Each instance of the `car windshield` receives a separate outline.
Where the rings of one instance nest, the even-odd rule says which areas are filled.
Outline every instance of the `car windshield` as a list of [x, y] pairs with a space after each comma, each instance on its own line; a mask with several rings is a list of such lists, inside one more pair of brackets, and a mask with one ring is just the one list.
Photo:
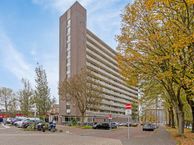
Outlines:
[[143, 126], [148, 127], [152, 126], [152, 124], [146, 124]]

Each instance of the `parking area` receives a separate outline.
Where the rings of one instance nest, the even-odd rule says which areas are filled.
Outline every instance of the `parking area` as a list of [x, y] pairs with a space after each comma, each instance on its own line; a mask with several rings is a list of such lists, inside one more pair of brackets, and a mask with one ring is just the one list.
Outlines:
[[[141, 126], [135, 127], [130, 127], [129, 134], [129, 140], [127, 137], [127, 131], [128, 133], [127, 127], [120, 127], [116, 129], [111, 130], [89, 129], [81, 129], [83, 128], [65, 126], [57, 125], [58, 131], [54, 133], [48, 131], [44, 132], [38, 131], [24, 131], [23, 129], [12, 126], [5, 128], [7, 127], [0, 126], [0, 136], [1, 144], [4, 145], [40, 145], [176, 145], [176, 143], [171, 137], [165, 130], [162, 126], [154, 131], [142, 131], [142, 130]], [[63, 130], [63, 132], [59, 132], [59, 130]]]
[[58, 126], [58, 128], [64, 130], [62, 131], [67, 132], [71, 134], [74, 134], [82, 136], [92, 136], [104, 138], [117, 139], [121, 141], [123, 145], [176, 145], [176, 143], [170, 135], [165, 129], [165, 128], [161, 126], [157, 129], [153, 131], [144, 131], [142, 130], [142, 126], [134, 127], [130, 127], [129, 130], [129, 140], [128, 137], [128, 128], [126, 127], [120, 127], [116, 129], [110, 130], [91, 129], [83, 129], [74, 127], [64, 126]]
[[6, 128], [1, 125], [0, 126], [0, 145], [122, 145], [121, 141], [116, 139], [104, 138], [95, 137], [89, 136], [82, 136], [65, 132], [55, 132], [55, 133], [47, 131], [46, 132], [36, 131], [23, 131], [23, 129], [12, 126], [8, 128]]

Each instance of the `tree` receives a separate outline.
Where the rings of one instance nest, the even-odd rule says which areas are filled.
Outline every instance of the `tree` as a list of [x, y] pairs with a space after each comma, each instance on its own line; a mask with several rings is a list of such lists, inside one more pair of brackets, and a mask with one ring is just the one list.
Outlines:
[[18, 100], [16, 95], [15, 94], [13, 95], [12, 96], [8, 104], [8, 112], [12, 114], [13, 115], [15, 115], [18, 109]]
[[163, 102], [164, 109], [168, 112], [168, 125], [173, 128], [175, 128], [175, 119], [173, 107], [173, 104], [169, 95], [166, 91], [161, 84], [160, 84], [156, 82], [151, 80], [152, 81], [146, 81], [141, 84], [142, 89], [144, 93], [143, 97], [141, 99], [142, 104], [145, 106], [154, 106], [158, 104], [155, 104], [157, 100], [159, 100]]
[[132, 103], [132, 111], [131, 109], [132, 113], [131, 116], [133, 121], [137, 121], [137, 120], [139, 116], [139, 112], [137, 103]]
[[53, 95], [53, 98], [51, 100], [51, 104], [54, 105], [57, 103], [56, 99]]
[[46, 115], [47, 111], [49, 110], [51, 106], [50, 91], [49, 87], [48, 86], [47, 78], [46, 73], [42, 66], [38, 65], [35, 70], [36, 74], [36, 76], [35, 83], [36, 81], [35, 92], [34, 103], [36, 103], [37, 111], [38, 114], [41, 115]]
[[94, 79], [94, 76], [90, 71], [83, 69], [80, 73], [73, 76], [73, 77], [69, 79], [65, 79], [59, 86], [59, 95], [63, 97], [67, 100], [75, 101], [76, 105], [80, 111], [82, 124], [83, 124], [86, 111], [87, 110], [92, 108], [98, 110], [98, 107], [99, 109], [102, 98], [102, 92], [101, 88], [98, 83], [96, 79]]
[[33, 102], [33, 99], [34, 93], [33, 89], [32, 89], [29, 81], [25, 79], [22, 79], [23, 86], [23, 90], [22, 88], [18, 93], [19, 94], [19, 98], [21, 113], [27, 116], [31, 115], [30, 114]]
[[[119, 43], [118, 50], [119, 51], [118, 60], [123, 75], [128, 83], [136, 85], [144, 81], [151, 80], [156, 82], [161, 85], [168, 94], [172, 103], [177, 116], [178, 128], [179, 135], [183, 135], [184, 131], [184, 103], [181, 95], [185, 90], [185, 86], [189, 87], [190, 93], [193, 87], [193, 49], [193, 24], [193, 1], [187, 1], [183, 0], [171, 1], [149, 0], [136, 0], [133, 5], [128, 5], [126, 8], [122, 17], [122, 32], [118, 39]], [[192, 100], [191, 96], [188, 100]]]
[[0, 102], [1, 104], [4, 108], [6, 113], [10, 112], [9, 111], [9, 107], [11, 100], [12, 102], [13, 92], [10, 88], [3, 87], [1, 88], [0, 89]]
[[[178, 63], [174, 66], [174, 74], [176, 74], [173, 78], [174, 82], [178, 84], [180, 84], [184, 91], [185, 92], [187, 101], [192, 111], [193, 120], [192, 123], [192, 131], [194, 134], [194, 22], [193, 24], [194, 17], [193, 12], [194, 14], [194, 1], [192, 0], [179, 0], [177, 1], [167, 1], [163, 2], [163, 6], [161, 10], [160, 8], [160, 13], [167, 19], [168, 25], [172, 29], [169, 29], [171, 33], [171, 37], [170, 37], [173, 48], [175, 48], [176, 52], [176, 58]], [[156, 8], [158, 3], [160, 2], [161, 4], [161, 0], [159, 2], [155, 0], [148, 0], [147, 3], [148, 7], [154, 7]]]

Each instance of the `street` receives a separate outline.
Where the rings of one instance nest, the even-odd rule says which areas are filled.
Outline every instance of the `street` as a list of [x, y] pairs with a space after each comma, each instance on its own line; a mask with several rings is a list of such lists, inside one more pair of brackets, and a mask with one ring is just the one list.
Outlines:
[[165, 128], [161, 127], [153, 132], [143, 132], [140, 127], [134, 128], [130, 128], [130, 137], [131, 138], [127, 139], [127, 129], [126, 127], [122, 127], [117, 129], [111, 130], [103, 130], [85, 129], [63, 126], [58, 126], [58, 129], [63, 130], [63, 132], [57, 132], [53, 133], [49, 132], [42, 133], [44, 132], [30, 131], [24, 131], [15, 127], [6, 127], [0, 126], [0, 141], [1, 139], [0, 145], [176, 145], [176, 144], [169, 135], [164, 129]]

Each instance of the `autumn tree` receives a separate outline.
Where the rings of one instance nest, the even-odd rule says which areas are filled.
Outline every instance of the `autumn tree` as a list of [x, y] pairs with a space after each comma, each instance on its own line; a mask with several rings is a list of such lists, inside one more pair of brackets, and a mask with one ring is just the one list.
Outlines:
[[36, 74], [35, 82], [36, 82], [35, 90], [34, 103], [36, 103], [37, 111], [39, 115], [46, 115], [47, 111], [49, 110], [51, 106], [50, 91], [49, 86], [48, 88], [48, 83], [46, 73], [42, 66], [38, 65], [35, 70]]
[[81, 120], [82, 124], [83, 124], [86, 111], [87, 110], [91, 108], [94, 109], [98, 110], [99, 109], [102, 98], [102, 90], [97, 81], [92, 77], [94, 77], [92, 73], [89, 71], [85, 69], [84, 69], [78, 74], [77, 74], [72, 77], [68, 79], [66, 79], [60, 84], [59, 89], [59, 95], [66, 98], [64, 99], [67, 100], [74, 101], [80, 112], [81, 116]]
[[167, 113], [168, 117], [168, 125], [173, 128], [175, 128], [175, 118], [173, 104], [169, 95], [163, 87], [162, 85], [157, 82], [150, 80], [152, 81], [144, 81], [141, 85], [142, 90], [144, 93], [142, 98], [140, 99], [142, 103], [142, 105], [147, 106], [151, 106], [156, 105], [156, 99], [161, 100], [162, 100], [164, 109], [169, 113]]
[[126, 7], [123, 16], [121, 34], [118, 38], [119, 43], [118, 50], [119, 51], [118, 60], [123, 75], [128, 83], [136, 85], [143, 80], [152, 80], [158, 82], [166, 91], [170, 97], [170, 99], [176, 112], [178, 125], [178, 131], [181, 136], [184, 132], [184, 104], [181, 95], [184, 90], [187, 95], [186, 89], [189, 93], [189, 100], [192, 100], [193, 76], [193, 29], [193, 1], [180, 0], [174, 1], [146, 0], [136, 0], [133, 4]]
[[34, 91], [33, 90], [31, 86], [29, 81], [25, 79], [22, 79], [23, 87], [21, 90], [20, 89], [18, 93], [19, 97], [20, 107], [21, 113], [27, 116], [31, 115], [30, 114], [33, 102]]

